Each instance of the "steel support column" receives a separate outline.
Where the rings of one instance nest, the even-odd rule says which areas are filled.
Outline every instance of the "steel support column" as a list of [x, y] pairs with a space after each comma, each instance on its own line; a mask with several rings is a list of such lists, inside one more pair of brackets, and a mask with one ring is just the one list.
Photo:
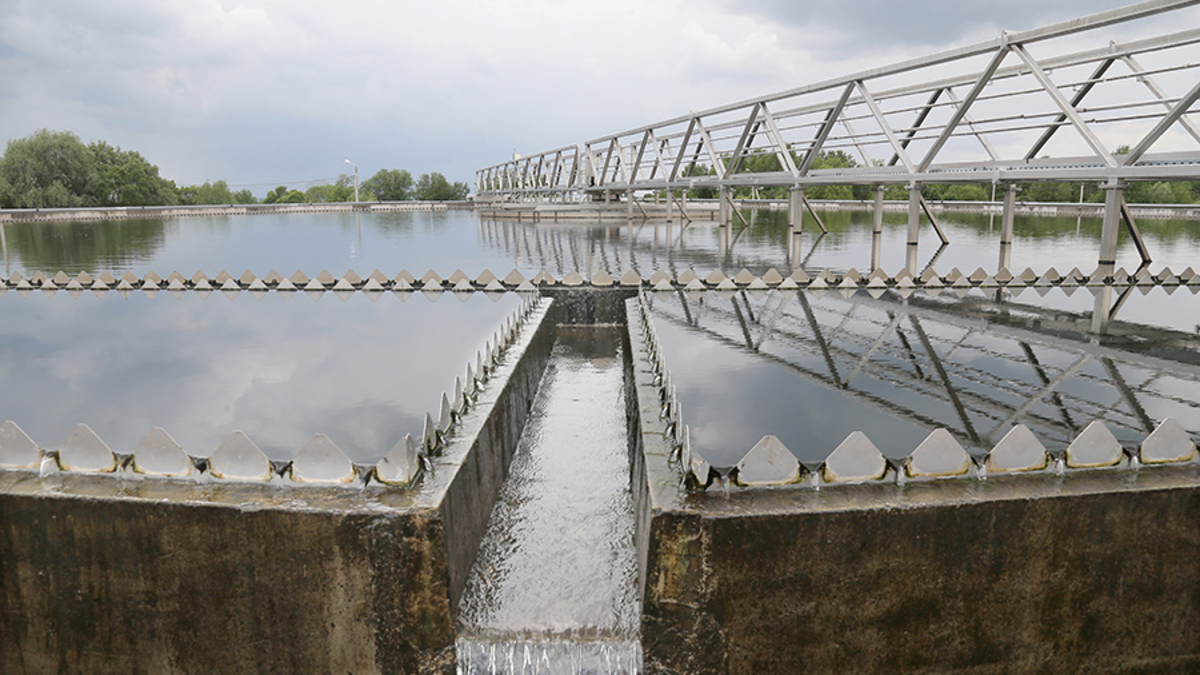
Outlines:
[[719, 205], [718, 214], [719, 224], [723, 226], [731, 224], [732, 218], [731, 212], [732, 208], [731, 199], [732, 201], [732, 189], [728, 187], [721, 187], [719, 190]]
[[789, 202], [788, 207], [789, 227], [794, 230], [802, 232], [804, 205], [804, 188], [793, 186], [789, 191]]
[[919, 239], [921, 204], [921, 185], [914, 184], [909, 187], [909, 202], [906, 259], [906, 268], [913, 275], [917, 275], [917, 258]]
[[872, 271], [880, 269], [881, 246], [883, 217], [883, 204], [886, 187], [882, 185], [877, 185], [875, 191], [873, 219], [871, 266]]
[[1105, 185], [1106, 195], [1098, 263], [1098, 270], [1105, 276], [1111, 276], [1115, 269], [1124, 185], [1118, 182]]
[[1015, 199], [1018, 185], [1010, 183], [1006, 185], [1002, 221], [1001, 236], [998, 269], [1011, 269], [1012, 242], [1014, 231]]

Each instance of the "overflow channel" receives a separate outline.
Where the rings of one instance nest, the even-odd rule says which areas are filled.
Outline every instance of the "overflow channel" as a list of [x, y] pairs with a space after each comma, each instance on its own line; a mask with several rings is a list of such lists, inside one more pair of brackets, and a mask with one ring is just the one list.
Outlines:
[[641, 610], [634, 531], [635, 523], [625, 411], [626, 348], [623, 326], [561, 326], [505, 483], [500, 492], [459, 607], [457, 648], [459, 673], [631, 673], [641, 671], [641, 650], [638, 636]]

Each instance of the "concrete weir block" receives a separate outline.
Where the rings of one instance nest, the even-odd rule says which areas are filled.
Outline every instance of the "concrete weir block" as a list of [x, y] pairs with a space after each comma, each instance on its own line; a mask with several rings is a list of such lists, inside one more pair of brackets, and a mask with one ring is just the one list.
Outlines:
[[605, 271], [601, 270], [601, 271], [593, 275], [590, 280], [591, 285], [598, 287], [609, 287], [614, 285], [616, 281], [612, 276]]
[[1072, 468], [1096, 468], [1116, 466], [1124, 459], [1124, 451], [1112, 432], [1100, 420], [1095, 420], [1086, 427], [1067, 448], [1065, 455], [1066, 466]]
[[228, 435], [208, 459], [208, 474], [219, 480], [263, 482], [272, 480], [273, 474], [271, 464], [265, 454], [241, 431], [234, 431]]
[[849, 483], [882, 480], [887, 473], [887, 462], [883, 455], [864, 433], [856, 431], [851, 433], [827, 458], [822, 468], [822, 478], [826, 483]]
[[801, 478], [800, 464], [790, 450], [775, 435], [766, 435], [736, 464], [738, 484], [749, 486], [771, 486], [784, 485], [798, 482]]
[[913, 452], [904, 462], [905, 475], [916, 478], [923, 477], [929, 478], [963, 476], [969, 474], [972, 464], [971, 458], [955, 438], [944, 427], [934, 430]]
[[680, 457], [689, 480], [696, 488], [705, 489], [712, 483], [713, 471], [710, 463], [698, 452], [693, 448], [690, 436], [690, 427], [684, 425], [680, 443]]
[[154, 427], [135, 448], [130, 466], [130, 470], [138, 474], [174, 478], [192, 476], [196, 470], [191, 459], [180, 445], [162, 427]]
[[987, 473], [1014, 473], [1045, 470], [1049, 464], [1049, 456], [1044, 446], [1027, 426], [1019, 424], [1011, 429], [993, 448], [988, 455], [986, 462]]
[[498, 282], [498, 278], [488, 269], [484, 269], [475, 279], [474, 283], [479, 286], [484, 287], [488, 286], [494, 282]]
[[409, 485], [414, 481], [421, 468], [420, 457], [416, 443], [410, 434], [406, 434], [373, 468], [371, 475], [373, 480], [388, 485]]
[[349, 485], [357, 482], [358, 474], [354, 466], [339, 447], [326, 434], [316, 434], [299, 452], [291, 463], [288, 472], [290, 480], [297, 483], [336, 485]]
[[1174, 418], [1166, 418], [1158, 426], [1141, 444], [1139, 454], [1140, 460], [1146, 464], [1155, 464], [1181, 462], [1197, 459], [1197, 447], [1179, 421]]
[[72, 472], [111, 473], [117, 469], [116, 458], [109, 446], [86, 424], [78, 424], [58, 450], [58, 466], [63, 471]]
[[9, 420], [0, 424], [0, 467], [7, 469], [30, 469], [35, 470], [40, 467], [41, 459], [40, 447], [14, 422]]

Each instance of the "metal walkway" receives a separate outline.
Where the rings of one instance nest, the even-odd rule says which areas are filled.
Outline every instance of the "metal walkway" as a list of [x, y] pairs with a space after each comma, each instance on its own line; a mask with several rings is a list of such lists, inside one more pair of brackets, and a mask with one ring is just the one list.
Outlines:
[[[675, 118], [493, 165], [477, 172], [476, 192], [482, 200], [579, 202], [625, 198], [632, 218], [639, 193], [678, 190], [684, 198], [668, 202], [684, 209], [688, 189], [713, 188], [719, 191], [722, 224], [740, 215], [732, 198], [734, 188], [788, 187], [791, 219], [798, 233], [807, 203], [805, 188], [824, 185], [864, 185], [876, 187], [878, 215], [886, 186], [901, 186], [909, 190], [909, 269], [915, 271], [917, 242], [922, 212], [946, 241], [919, 191], [922, 184], [990, 183], [999, 188], [1006, 204], [999, 267], [1011, 267], [1012, 214], [1018, 182], [1100, 183], [1106, 192], [1104, 226], [1098, 263], [1113, 264], [1119, 227], [1123, 221], [1145, 261], [1151, 259], [1123, 199], [1127, 182], [1193, 179], [1200, 175], [1200, 127], [1189, 112], [1200, 96], [1200, 62], [1196, 61], [1197, 28], [1125, 42], [1107, 42], [1103, 29], [1118, 25], [1136, 31], [1136, 20], [1193, 6], [1198, 0], [1154, 0], [1033, 30], [1009, 33], [985, 42]], [[830, 152], [854, 157], [856, 166], [818, 168]]]

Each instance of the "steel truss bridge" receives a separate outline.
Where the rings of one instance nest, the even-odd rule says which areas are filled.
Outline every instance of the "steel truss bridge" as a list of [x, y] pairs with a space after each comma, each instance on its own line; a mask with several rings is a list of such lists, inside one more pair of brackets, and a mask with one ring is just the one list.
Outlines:
[[[666, 193], [668, 220], [676, 206], [686, 218], [686, 191], [709, 187], [718, 190], [722, 225], [742, 217], [732, 196], [735, 188], [788, 187], [791, 225], [799, 235], [804, 210], [812, 211], [804, 189], [824, 185], [864, 185], [876, 187], [875, 229], [881, 228], [883, 193], [887, 186], [903, 186], [909, 192], [907, 268], [916, 271], [916, 251], [922, 211], [945, 243], [946, 238], [920, 194], [922, 184], [990, 183], [1002, 190], [1005, 205], [998, 267], [1010, 268], [1014, 202], [1019, 182], [1099, 183], [1107, 193], [1098, 265], [1112, 267], [1122, 222], [1146, 263], [1151, 257], [1123, 200], [1130, 181], [1192, 180], [1200, 176], [1200, 128], [1191, 111], [1200, 96], [1200, 27], [1122, 42], [1104, 41], [1102, 30], [1116, 26], [1133, 31], [1138, 20], [1195, 6], [1200, 0], [1153, 0], [1023, 32], [1006, 32], [989, 41], [682, 116], [494, 165], [477, 171], [476, 190], [479, 200], [498, 202], [578, 202], [625, 199], [632, 217], [639, 193]], [[839, 151], [855, 157], [857, 167], [818, 168], [824, 155]]]

